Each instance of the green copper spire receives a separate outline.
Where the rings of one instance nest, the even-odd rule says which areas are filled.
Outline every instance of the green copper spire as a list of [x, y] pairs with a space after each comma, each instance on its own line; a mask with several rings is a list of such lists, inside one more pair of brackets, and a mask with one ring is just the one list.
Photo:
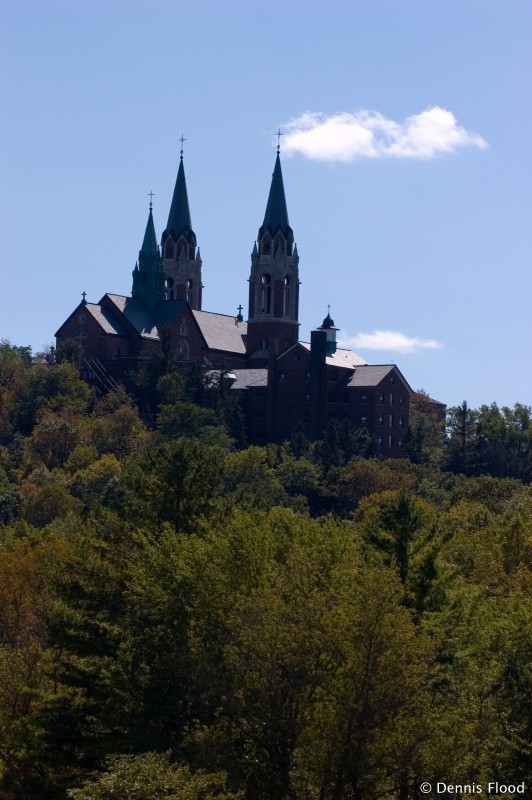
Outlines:
[[140, 254], [159, 256], [157, 241], [155, 231], [152, 210], [152, 205], [150, 202], [149, 215]]
[[142, 245], [139, 255], [138, 263], [133, 272], [133, 280], [132, 297], [145, 303], [152, 310], [157, 302], [165, 299], [165, 276], [157, 244], [152, 211], [152, 205], [150, 201], [149, 214]]
[[163, 233], [163, 242], [170, 234], [176, 242], [180, 235], [184, 235], [188, 243], [193, 235], [186, 183], [183, 162], [183, 157], [181, 157], [175, 186], [166, 230]]
[[259, 240], [266, 230], [273, 236], [279, 230], [287, 237], [289, 233], [293, 233], [289, 223], [280, 159], [278, 151], [272, 179], [264, 221], [259, 231]]

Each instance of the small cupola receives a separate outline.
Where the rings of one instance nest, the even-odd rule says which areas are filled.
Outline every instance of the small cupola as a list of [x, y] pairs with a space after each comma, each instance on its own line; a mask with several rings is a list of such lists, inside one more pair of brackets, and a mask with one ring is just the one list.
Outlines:
[[330, 317], [330, 305], [328, 308], [328, 313], [321, 326], [317, 329], [326, 332], [327, 348], [327, 355], [333, 355], [336, 351], [336, 331], [340, 329], [335, 326], [334, 320]]

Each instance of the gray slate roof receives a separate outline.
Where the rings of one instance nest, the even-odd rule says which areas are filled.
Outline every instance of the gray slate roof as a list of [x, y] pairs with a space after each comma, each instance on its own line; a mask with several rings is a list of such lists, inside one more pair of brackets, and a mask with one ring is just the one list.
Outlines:
[[90, 303], [86, 302], [84, 308], [101, 326], [105, 332], [105, 333], [128, 337], [128, 335], [123, 327], [118, 320], [114, 317], [109, 309], [98, 304]]
[[246, 353], [245, 342], [243, 338], [247, 332], [247, 323], [243, 322], [237, 323], [235, 317], [226, 315], [202, 311], [193, 310], [192, 312], [198, 324], [207, 344], [210, 349], [222, 350], [242, 354]]
[[268, 370], [265, 368], [257, 368], [253, 369], [232, 369], [230, 375], [236, 378], [230, 389], [237, 390], [242, 390], [254, 387], [266, 387], [268, 383]]
[[[338, 348], [334, 354], [326, 357], [326, 363], [330, 366], [342, 367], [351, 369], [358, 366], [363, 366], [369, 363], [352, 351]], [[310, 343], [304, 342], [299, 342], [299, 344], [307, 350], [310, 351], [311, 347]]]
[[159, 339], [157, 329], [153, 315], [145, 304], [141, 301], [128, 297], [112, 294], [106, 295], [123, 314], [130, 323], [143, 338], [155, 340]]
[[390, 364], [388, 365], [368, 365], [357, 367], [353, 375], [348, 382], [346, 386], [353, 387], [367, 387], [376, 386], [388, 375], [394, 370], [398, 372], [405, 384], [406, 388], [410, 391], [410, 387], [395, 365]]

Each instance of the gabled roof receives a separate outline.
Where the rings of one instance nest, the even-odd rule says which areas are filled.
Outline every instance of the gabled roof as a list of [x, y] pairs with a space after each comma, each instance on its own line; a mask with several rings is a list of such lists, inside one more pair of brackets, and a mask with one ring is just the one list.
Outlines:
[[166, 230], [163, 233], [163, 242], [170, 233], [176, 242], [182, 233], [188, 242], [194, 234], [192, 228], [190, 211], [182, 155], [181, 157], [175, 186]]
[[55, 335], [57, 337], [66, 325], [77, 315], [83, 314], [90, 315], [100, 326], [106, 334], [119, 336], [129, 338], [129, 335], [116, 316], [114, 316], [110, 310], [104, 306], [94, 303], [82, 302], [76, 308], [59, 328]]
[[289, 225], [287, 207], [279, 154], [277, 154], [264, 220], [259, 232], [259, 240], [267, 230], [273, 237], [279, 229], [287, 237], [289, 233], [293, 233]]
[[148, 307], [144, 302], [128, 297], [112, 294], [105, 295], [125, 317], [142, 338], [157, 340], [159, 338], [155, 321], [154, 316]]
[[411, 392], [411, 388], [398, 368], [395, 364], [381, 365], [366, 365], [368, 364], [356, 368], [354, 373], [346, 385], [349, 387], [369, 387], [376, 386], [386, 377], [392, 372], [396, 372], [400, 377], [408, 391]]
[[267, 387], [268, 383], [268, 370], [265, 368], [257, 368], [253, 369], [235, 369], [231, 370], [231, 374], [237, 379], [231, 384], [231, 389], [236, 390], [242, 390], [257, 387]]
[[[352, 351], [338, 348], [335, 353], [326, 357], [326, 365], [353, 369], [354, 367], [368, 365], [366, 361]], [[307, 350], [310, 351], [311, 347], [310, 343], [303, 342], [299, 342], [300, 345]]]
[[203, 336], [209, 349], [220, 350], [241, 354], [246, 354], [245, 340], [243, 338], [247, 332], [247, 322], [237, 322], [235, 317], [231, 316], [208, 312], [203, 311], [193, 310], [192, 313], [197, 322]]
[[129, 336], [122, 325], [109, 309], [98, 304], [86, 303], [84, 307], [87, 313], [89, 313], [101, 326], [105, 333], [128, 337], [129, 339]]

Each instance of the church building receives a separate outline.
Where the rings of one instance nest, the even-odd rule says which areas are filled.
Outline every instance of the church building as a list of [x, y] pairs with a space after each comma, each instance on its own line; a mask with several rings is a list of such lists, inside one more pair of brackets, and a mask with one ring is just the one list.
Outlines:
[[106, 293], [96, 304], [83, 300], [56, 332], [57, 343], [73, 337], [84, 347], [80, 367], [84, 379], [107, 387], [121, 381], [131, 389], [131, 376], [158, 342], [162, 325], [168, 325], [183, 363], [196, 362], [211, 370], [214, 378], [221, 376], [239, 397], [245, 414], [249, 445], [288, 440], [298, 424], [303, 423], [310, 438], [319, 439], [330, 419], [348, 419], [354, 428], [365, 428], [376, 437], [381, 454], [387, 457], [402, 457], [412, 391], [396, 365], [370, 365], [354, 352], [336, 346], [337, 328], [329, 313], [307, 342], [299, 339], [299, 258], [289, 220], [278, 146], [265, 214], [251, 256], [247, 323], [240, 307], [236, 316], [202, 310], [202, 261], [190, 214], [182, 151], [168, 221], [158, 248], [151, 202], [147, 224], [137, 263], [134, 268], [131, 297]]

